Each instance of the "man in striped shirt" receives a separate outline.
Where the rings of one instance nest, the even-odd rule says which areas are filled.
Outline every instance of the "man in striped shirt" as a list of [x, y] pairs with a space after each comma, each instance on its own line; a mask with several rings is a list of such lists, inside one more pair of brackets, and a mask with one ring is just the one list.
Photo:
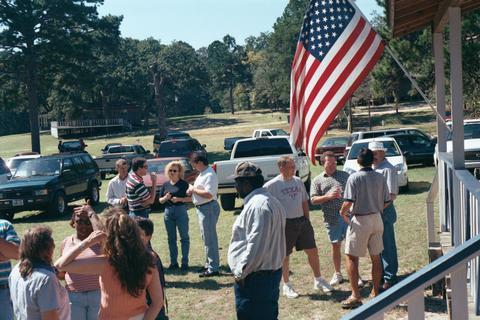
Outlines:
[[131, 171], [129, 174], [126, 186], [126, 193], [129, 210], [129, 215], [133, 217], [138, 216], [148, 218], [151, 206], [155, 200], [156, 192], [156, 186], [157, 178], [155, 172], [150, 173], [152, 184], [151, 191], [145, 185], [142, 177], [148, 174], [148, 166], [145, 158], [134, 158], [132, 161]]
[[7, 320], [13, 319], [13, 310], [10, 295], [8, 280], [11, 270], [11, 266], [10, 259], [18, 259], [18, 252], [20, 240], [15, 231], [12, 224], [6, 220], [0, 219], [0, 311], [0, 320]]

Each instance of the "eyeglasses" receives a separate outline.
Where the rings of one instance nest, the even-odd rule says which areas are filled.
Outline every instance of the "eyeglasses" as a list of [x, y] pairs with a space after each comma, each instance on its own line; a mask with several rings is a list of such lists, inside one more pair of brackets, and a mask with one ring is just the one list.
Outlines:
[[169, 172], [171, 173], [175, 173], [179, 171], [175, 169], [174, 169], [170, 169]]

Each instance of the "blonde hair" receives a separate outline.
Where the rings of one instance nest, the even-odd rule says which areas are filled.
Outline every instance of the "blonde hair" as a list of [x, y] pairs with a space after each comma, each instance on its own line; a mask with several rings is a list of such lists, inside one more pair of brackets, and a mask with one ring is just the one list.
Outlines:
[[172, 161], [168, 163], [165, 168], [165, 176], [171, 179], [171, 175], [169, 171], [172, 167], [176, 167], [178, 169], [179, 173], [179, 178], [182, 179], [184, 178], [184, 168], [183, 164], [179, 161]]

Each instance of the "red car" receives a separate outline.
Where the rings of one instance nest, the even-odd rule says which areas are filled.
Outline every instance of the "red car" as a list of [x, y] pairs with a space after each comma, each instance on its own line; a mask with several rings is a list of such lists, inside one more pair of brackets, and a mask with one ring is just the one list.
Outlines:
[[327, 151], [330, 151], [334, 153], [338, 163], [342, 163], [344, 159], [344, 153], [349, 137], [345, 137], [334, 137], [328, 138], [324, 141], [317, 147], [315, 157], [319, 161], [322, 154]]
[[[157, 175], [157, 194], [155, 204], [158, 204], [159, 192], [161, 187], [168, 179], [165, 175], [165, 169], [166, 165], [172, 161], [180, 161], [184, 167], [185, 170], [184, 175], [184, 180], [190, 184], [194, 184], [193, 183], [199, 174], [199, 172], [190, 165], [188, 158], [169, 157], [167, 158], [156, 158], [147, 160], [148, 168], [148, 172], [155, 172]], [[145, 176], [142, 177], [146, 186], [150, 188], [152, 184], [151, 183], [151, 179], [149, 173]]]

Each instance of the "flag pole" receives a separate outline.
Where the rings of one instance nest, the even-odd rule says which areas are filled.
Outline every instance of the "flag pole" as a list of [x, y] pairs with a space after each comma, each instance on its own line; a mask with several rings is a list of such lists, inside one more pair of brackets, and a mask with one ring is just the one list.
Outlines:
[[[451, 133], [453, 129], [448, 126], [443, 116], [438, 112], [436, 108], [421, 89], [416, 81], [406, 69], [392, 49], [387, 42], [385, 43], [385, 47], [388, 52], [402, 70], [407, 78], [408, 78], [414, 87], [422, 97], [436, 115], [441, 121], [447, 130], [448, 129]], [[361, 10], [358, 7], [354, 1], [350, 1], [350, 4], [355, 7], [365, 20], [369, 22], [373, 29], [380, 35], [380, 33], [376, 29], [365, 16]]]

